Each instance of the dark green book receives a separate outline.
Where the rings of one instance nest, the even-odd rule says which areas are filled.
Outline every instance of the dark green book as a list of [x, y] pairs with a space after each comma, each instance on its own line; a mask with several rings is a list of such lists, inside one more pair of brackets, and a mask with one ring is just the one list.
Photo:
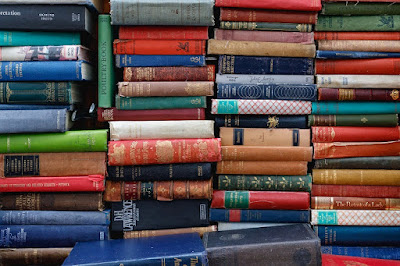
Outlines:
[[400, 170], [400, 156], [385, 156], [383, 157], [357, 157], [351, 158], [329, 159], [320, 159], [315, 161], [314, 169], [377, 169]]
[[340, 16], [345, 15], [395, 15], [400, 14], [400, 3], [379, 3], [347, 2], [333, 2], [331, 3], [324, 3], [321, 12], [322, 15], [336, 15]]
[[285, 23], [262, 22], [239, 22], [225, 21], [221, 21], [220, 28], [230, 30], [248, 30], [283, 31], [306, 32], [312, 32], [312, 25], [310, 24]]
[[398, 114], [382, 114], [376, 115], [370, 114], [372, 115], [308, 115], [308, 127], [315, 126], [349, 126], [372, 127], [394, 127], [398, 125]]
[[316, 31], [380, 31], [400, 31], [400, 15], [362, 16], [326, 16], [322, 15], [317, 17], [318, 19], [315, 28]]
[[206, 108], [206, 96], [182, 97], [122, 97], [116, 94], [116, 108], [122, 110], [139, 110], [162, 109], [197, 108]]

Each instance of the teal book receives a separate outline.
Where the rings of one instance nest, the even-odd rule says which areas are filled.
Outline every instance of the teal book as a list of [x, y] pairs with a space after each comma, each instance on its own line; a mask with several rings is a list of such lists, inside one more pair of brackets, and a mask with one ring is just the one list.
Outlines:
[[53, 46], [66, 45], [81, 45], [81, 40], [79, 32], [44, 32], [36, 31], [32, 32], [16, 31], [0, 31], [0, 46], [47, 46], [51, 45]]
[[324, 115], [347, 114], [396, 114], [400, 113], [400, 103], [396, 102], [312, 102], [312, 114]]
[[116, 94], [116, 108], [122, 110], [139, 110], [162, 109], [166, 109], [189, 108], [206, 108], [206, 96], [182, 97], [122, 97]]

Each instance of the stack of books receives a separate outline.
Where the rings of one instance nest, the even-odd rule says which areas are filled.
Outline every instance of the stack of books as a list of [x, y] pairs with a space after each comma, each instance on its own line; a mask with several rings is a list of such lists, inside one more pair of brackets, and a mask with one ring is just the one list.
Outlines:
[[216, 115], [216, 124], [219, 128], [222, 146], [222, 161], [217, 164], [217, 188], [214, 192], [210, 215], [212, 221], [218, 222], [219, 230], [265, 226], [275, 223], [309, 223], [309, 199], [312, 181], [306, 165], [312, 160], [312, 148], [310, 144], [310, 130], [306, 127], [307, 114], [311, 114], [311, 102], [317, 99], [317, 90], [314, 81], [314, 59], [316, 49], [313, 40], [312, 25], [316, 20], [317, 12], [322, 7], [319, 1], [310, 2], [286, 1], [281, 3], [268, 1], [216, 1], [216, 6], [220, 7], [220, 28], [215, 30], [214, 39], [208, 41], [208, 54], [220, 55], [217, 79], [217, 99], [212, 100], [212, 114]]
[[313, 172], [312, 207], [312, 223], [323, 244], [323, 253], [366, 257], [384, 259], [400, 259], [400, 210], [400, 139], [398, 122], [400, 77], [399, 58], [400, 5], [392, 3], [374, 3], [369, 1], [345, 2], [333, 3], [326, 1], [317, 22], [315, 35], [318, 46], [316, 65], [317, 82], [320, 102], [313, 104], [313, 115], [309, 119], [313, 135], [315, 166]]

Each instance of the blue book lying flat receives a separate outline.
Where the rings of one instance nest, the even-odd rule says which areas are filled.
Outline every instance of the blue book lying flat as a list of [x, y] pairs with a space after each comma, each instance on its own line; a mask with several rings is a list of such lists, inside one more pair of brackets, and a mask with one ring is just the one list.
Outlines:
[[159, 266], [174, 265], [186, 265], [195, 266], [208, 265], [207, 260], [207, 255], [201, 239], [197, 233], [183, 234], [152, 237], [133, 239], [123, 239], [100, 242], [78, 242], [62, 265], [100, 265], [104, 266], [113, 265], [146, 265], [150, 266], [155, 265]]
[[400, 57], [400, 53], [396, 53], [374, 52], [367, 52], [345, 51], [328, 51], [318, 50], [316, 53], [316, 58], [321, 59], [357, 59], [378, 58], [398, 58]]
[[215, 117], [215, 127], [230, 127], [253, 128], [299, 128], [303, 129], [307, 128], [307, 116], [301, 115], [222, 115]]
[[205, 56], [199, 55], [116, 55], [116, 67], [120, 68], [125, 67], [158, 67], [165, 66], [163, 67], [172, 66], [205, 66]]
[[400, 247], [367, 247], [363, 246], [359, 247], [358, 246], [354, 247], [346, 246], [322, 246], [321, 249], [322, 254], [340, 255], [347, 256], [351, 256], [371, 258], [381, 259], [396, 260], [400, 260]]

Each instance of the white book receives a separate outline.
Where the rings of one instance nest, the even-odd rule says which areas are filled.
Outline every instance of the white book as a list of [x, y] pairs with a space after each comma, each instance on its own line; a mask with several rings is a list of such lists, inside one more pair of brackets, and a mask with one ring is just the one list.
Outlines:
[[323, 88], [400, 88], [400, 75], [317, 75], [316, 78], [317, 86]]
[[314, 75], [259, 75], [237, 74], [216, 74], [216, 83], [221, 83], [230, 84], [234, 83], [253, 84], [299, 84], [303, 85], [310, 84], [314, 84]]

